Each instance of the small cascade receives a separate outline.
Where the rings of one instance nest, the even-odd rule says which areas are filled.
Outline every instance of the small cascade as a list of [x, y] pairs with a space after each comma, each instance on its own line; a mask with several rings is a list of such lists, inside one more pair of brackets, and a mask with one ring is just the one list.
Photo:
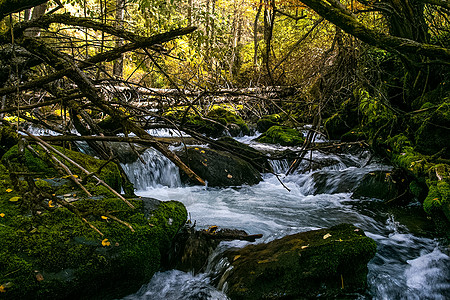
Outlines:
[[127, 164], [121, 164], [124, 170], [130, 180], [134, 185], [137, 190], [144, 191], [151, 187], [164, 186], [173, 188], [181, 186], [181, 181], [178, 168], [167, 158], [157, 151], [152, 149], [147, 149], [141, 156], [141, 157], [145, 163], [138, 159], [137, 161]]
[[269, 160], [269, 162], [275, 174], [284, 174], [288, 171], [289, 167], [289, 163], [288, 160], [284, 159], [280, 160]]

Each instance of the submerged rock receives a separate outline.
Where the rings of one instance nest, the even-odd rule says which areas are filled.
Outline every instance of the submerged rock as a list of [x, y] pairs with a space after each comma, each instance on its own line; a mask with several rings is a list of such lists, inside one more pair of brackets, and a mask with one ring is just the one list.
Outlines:
[[290, 235], [265, 244], [250, 245], [238, 250], [229, 250], [224, 253], [229, 262], [228, 266], [217, 279], [219, 289], [223, 289], [231, 299], [295, 299], [343, 296], [357, 292], [363, 292], [367, 285], [367, 263], [376, 253], [376, 242], [365, 236], [363, 231], [350, 224], [342, 224], [330, 228], [317, 230]]
[[[193, 147], [188, 147], [178, 154], [185, 164], [186, 164], [198, 175], [203, 179], [208, 182], [208, 186], [239, 186], [245, 184], [249, 184], [250, 185], [258, 183], [262, 180], [261, 174], [249, 163], [227, 152], [212, 149]], [[188, 180], [184, 173], [180, 173], [182, 180]]]

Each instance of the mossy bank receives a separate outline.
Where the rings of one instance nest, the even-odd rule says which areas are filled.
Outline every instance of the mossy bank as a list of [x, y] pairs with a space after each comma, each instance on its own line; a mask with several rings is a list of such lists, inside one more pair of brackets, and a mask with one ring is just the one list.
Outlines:
[[[103, 187], [96, 186], [91, 177], [83, 178], [83, 183], [92, 193], [94, 197], [88, 197], [43, 160], [28, 153], [18, 156], [14, 154], [17, 149], [13, 148], [3, 156], [13, 171], [0, 163], [0, 299], [107, 299], [120, 298], [138, 289], [143, 283], [148, 282], [154, 273], [160, 269], [163, 257], [170, 247], [172, 238], [187, 219], [187, 213], [183, 204], [175, 201], [163, 202], [153, 199], [128, 199], [134, 209]], [[120, 191], [119, 174], [114, 164], [107, 164], [98, 173], [102, 179]], [[97, 172], [105, 162], [77, 153], [78, 158], [82, 158], [83, 165], [93, 167], [92, 172]], [[23, 179], [31, 174], [39, 174], [40, 179], [34, 177], [31, 182]], [[16, 174], [16, 183], [10, 179], [10, 174]], [[33, 198], [33, 189], [37, 198]]]

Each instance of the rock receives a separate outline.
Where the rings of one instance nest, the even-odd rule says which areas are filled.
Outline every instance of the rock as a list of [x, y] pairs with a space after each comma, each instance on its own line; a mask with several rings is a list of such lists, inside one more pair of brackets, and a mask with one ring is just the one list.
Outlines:
[[292, 128], [285, 127], [279, 126], [272, 126], [266, 132], [256, 139], [258, 142], [274, 144], [279, 144], [283, 146], [299, 146], [303, 144], [304, 140], [303, 134], [298, 131]]
[[393, 171], [376, 171], [366, 174], [360, 181], [355, 189], [354, 189], [352, 197], [357, 198], [365, 197], [370, 198], [376, 198], [381, 200], [390, 201], [396, 199], [395, 202], [408, 202], [412, 197], [409, 191], [410, 178], [407, 176], [406, 172], [401, 169], [397, 169]]
[[[261, 174], [251, 165], [247, 162], [227, 152], [212, 149], [193, 147], [187, 147], [186, 149], [178, 153], [183, 162], [189, 166], [193, 171], [203, 179], [208, 182], [208, 186], [239, 186], [245, 184], [251, 185], [260, 182], [262, 179]], [[185, 174], [180, 172], [181, 179], [186, 182], [188, 179]]]
[[[156, 271], [160, 270], [162, 257], [168, 252], [173, 237], [186, 220], [187, 212], [182, 203], [174, 201], [162, 202], [152, 199], [128, 199], [137, 208], [131, 209], [121, 200], [116, 198], [102, 199], [80, 199], [70, 204], [83, 213], [83, 217], [103, 234], [103, 236], [83, 222], [81, 218], [66, 208], [56, 203], [52, 209], [44, 210], [33, 216], [27, 213], [23, 214], [20, 205], [7, 201], [10, 197], [18, 195], [16, 191], [6, 192], [4, 188], [13, 186], [6, 178], [1, 177], [0, 210], [5, 216], [1, 218], [0, 235], [0, 263], [3, 283], [10, 283], [1, 295], [9, 299], [117, 299], [136, 291], [143, 284], [148, 282]], [[131, 226], [134, 232], [125, 224], [117, 221], [105, 214], [110, 214]]]
[[376, 242], [365, 236], [363, 231], [350, 224], [342, 224], [330, 228], [317, 230], [290, 235], [265, 244], [250, 245], [238, 250], [229, 250], [224, 253], [229, 262], [228, 266], [217, 279], [219, 289], [223, 289], [231, 299], [305, 299], [321, 297], [330, 298], [342, 296], [364, 291], [367, 285], [367, 263], [376, 253]]
[[[50, 178], [64, 176], [59, 173], [47, 159], [44, 150], [37, 146], [33, 146], [39, 158], [28, 149], [24, 149], [23, 154], [19, 154], [19, 147], [15, 144], [2, 158], [2, 162], [10, 168], [20, 172], [27, 172], [32, 174], [33, 176], [43, 178]], [[90, 172], [94, 172], [110, 186], [117, 191], [120, 192], [121, 188], [121, 178], [119, 170], [116, 164], [112, 162], [107, 163], [107, 162], [82, 153], [63, 148], [58, 146], [53, 147], [82, 166]], [[69, 167], [75, 175], [82, 178], [86, 176], [79, 169], [67, 161], [57, 155], [54, 155], [61, 161]], [[100, 169], [101, 171], [97, 173]]]
[[272, 168], [267, 158], [264, 154], [257, 150], [247, 145], [237, 141], [231, 137], [226, 136], [218, 139], [215, 144], [211, 145], [211, 149], [224, 150], [230, 150], [233, 152], [243, 156], [245, 160], [251, 162], [254, 167], [260, 172], [271, 172]]
[[256, 125], [259, 132], [262, 133], [266, 132], [270, 127], [275, 126], [279, 126], [282, 121], [280, 114], [274, 114], [270, 115], [267, 115], [258, 120]]
[[203, 118], [196, 114], [190, 113], [184, 116], [184, 110], [177, 110], [169, 111], [164, 116], [185, 123], [182, 125], [211, 137], [216, 138], [222, 136], [226, 130], [233, 136], [243, 135], [247, 135], [251, 132], [244, 120], [239, 116], [226, 109], [220, 108], [213, 109]]
[[170, 254], [170, 259], [169, 266], [185, 272], [192, 272], [196, 274], [200, 272], [204, 272], [207, 266], [209, 258], [221, 241], [244, 240], [253, 242], [257, 239], [262, 237], [262, 234], [254, 235], [249, 235], [243, 230], [223, 228], [219, 230], [217, 226], [212, 226], [205, 230], [195, 230], [195, 225], [191, 226], [187, 224], [179, 231], [174, 240], [174, 245]]
[[207, 117], [217, 121], [225, 125], [231, 136], [248, 135], [250, 131], [247, 125], [243, 119], [239, 116], [233, 113], [228, 110], [221, 108], [217, 108], [210, 111], [207, 115]]

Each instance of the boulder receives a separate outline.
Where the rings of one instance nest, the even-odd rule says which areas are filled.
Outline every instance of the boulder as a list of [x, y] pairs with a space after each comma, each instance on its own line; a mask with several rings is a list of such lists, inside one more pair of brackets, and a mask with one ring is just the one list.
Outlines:
[[[10, 169], [20, 172], [30, 173], [32, 176], [42, 178], [51, 178], [65, 176], [66, 174], [55, 169], [53, 165], [49, 161], [43, 149], [38, 146], [33, 146], [33, 152], [26, 148], [22, 151], [17, 144], [2, 156], [2, 162]], [[107, 162], [82, 153], [63, 148], [58, 146], [53, 147], [58, 150], [68, 157], [82, 166], [90, 172], [94, 173], [107, 183], [111, 187], [120, 193], [121, 187], [121, 177], [120, 172], [116, 164], [112, 162]], [[79, 169], [63, 158], [55, 155], [58, 159], [69, 167], [75, 175], [81, 178], [86, 176]]]
[[243, 230], [224, 228], [219, 229], [218, 226], [212, 225], [208, 229], [196, 230], [195, 228], [195, 224], [191, 226], [187, 223], [178, 233], [174, 238], [172, 250], [169, 254], [170, 261], [169, 259], [168, 265], [172, 268], [187, 272], [192, 272], [195, 274], [206, 271], [208, 264], [208, 260], [218, 246], [220, 242], [224, 241], [239, 240], [244, 240], [253, 242], [257, 239], [262, 237], [263, 234], [249, 235]]
[[[118, 198], [104, 198], [100, 199], [78, 198], [67, 206], [58, 201], [48, 202], [47, 209], [43, 207], [31, 214], [26, 210], [21, 199], [22, 195], [8, 179], [4, 167], [0, 165], [1, 176], [0, 185], [0, 240], [0, 262], [2, 291], [0, 298], [5, 299], [117, 299], [138, 290], [141, 285], [149, 281], [155, 272], [160, 271], [162, 256], [169, 251], [172, 239], [178, 230], [186, 221], [187, 213], [184, 205], [176, 201], [162, 202], [152, 199], [128, 199], [136, 208], [131, 208]], [[72, 201], [62, 195], [57, 195], [60, 200]]]
[[267, 131], [270, 127], [275, 126], [279, 126], [282, 121], [283, 121], [281, 116], [279, 115], [281, 114], [271, 114], [273, 115], [268, 115], [264, 116], [256, 122], [257, 130], [261, 133], [263, 133]]
[[[262, 179], [261, 175], [251, 164], [246, 161], [227, 152], [212, 149], [195, 147], [188, 147], [177, 154], [182, 160], [188, 166], [198, 175], [208, 183], [208, 186], [216, 187], [217, 186], [239, 186], [245, 184], [251, 185], [259, 183]], [[181, 179], [185, 182], [189, 180], [185, 174], [180, 172]]]
[[182, 121], [184, 126], [211, 137], [216, 138], [222, 136], [226, 130], [233, 136], [244, 135], [248, 135], [250, 132], [248, 126], [242, 118], [234, 113], [223, 108], [214, 108], [203, 118], [196, 114], [190, 113], [185, 115], [183, 110], [173, 110], [165, 113], [165, 117], [178, 121]]
[[376, 242], [365, 236], [363, 231], [350, 224], [342, 224], [329, 228], [299, 233], [281, 238], [265, 244], [250, 245], [240, 249], [226, 251], [224, 255], [230, 263], [217, 279], [218, 288], [224, 290], [231, 299], [298, 299], [324, 297], [336, 297], [364, 291], [367, 285], [368, 262], [376, 253]]
[[251, 132], [250, 131], [247, 125], [243, 119], [239, 116], [232, 112], [223, 108], [217, 108], [210, 111], [207, 115], [208, 118], [215, 120], [225, 125], [228, 131], [232, 136], [247, 135]]
[[376, 198], [381, 200], [390, 201], [395, 200], [396, 203], [401, 202], [409, 202], [409, 200], [413, 198], [409, 190], [410, 177], [401, 169], [396, 169], [392, 171], [376, 171], [365, 174], [353, 191], [352, 197], [357, 198], [365, 197], [370, 198]]
[[302, 133], [295, 129], [287, 127], [279, 126], [271, 126], [266, 132], [256, 139], [257, 141], [262, 143], [277, 144], [284, 146], [299, 146], [303, 144], [304, 140]]
[[212, 149], [223, 150], [229, 150], [240, 155], [240, 157], [248, 161], [260, 172], [271, 172], [272, 168], [267, 158], [264, 154], [257, 150], [228, 136], [226, 136], [218, 139], [215, 144], [212, 144], [211, 147]]

